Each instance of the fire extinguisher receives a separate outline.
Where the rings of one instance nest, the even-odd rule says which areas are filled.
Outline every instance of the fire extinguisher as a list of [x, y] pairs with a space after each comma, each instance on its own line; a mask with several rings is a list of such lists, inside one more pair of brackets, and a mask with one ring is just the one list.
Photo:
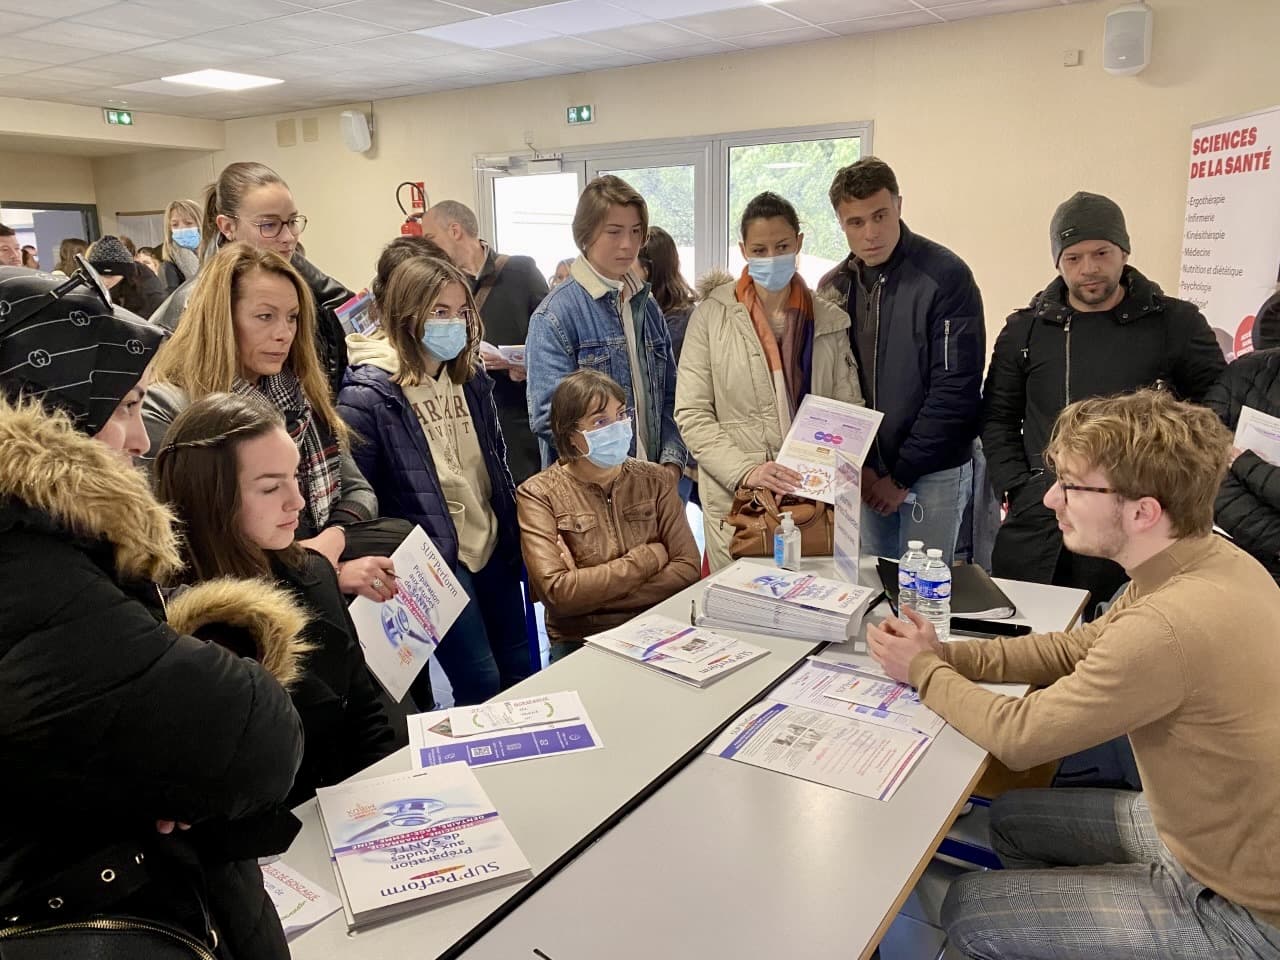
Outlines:
[[[396, 191], [396, 202], [405, 219], [400, 228], [401, 235], [419, 237], [423, 236], [421, 221], [426, 209], [427, 200], [424, 183], [406, 181], [399, 184]], [[409, 187], [410, 195], [410, 208], [406, 209], [401, 198], [405, 187]]]

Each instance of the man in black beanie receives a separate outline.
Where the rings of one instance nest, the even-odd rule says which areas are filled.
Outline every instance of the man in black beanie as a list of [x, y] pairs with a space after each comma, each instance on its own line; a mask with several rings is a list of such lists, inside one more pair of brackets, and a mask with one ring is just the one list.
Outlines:
[[[1059, 275], [1024, 308], [1010, 315], [995, 345], [985, 384], [982, 439], [994, 490], [1007, 506], [1008, 514], [998, 533], [992, 560], [995, 575], [1086, 589], [1093, 595], [1085, 616], [1090, 619], [1096, 603], [1109, 600], [1126, 579], [1123, 569], [1112, 561], [1077, 555], [1065, 549], [1056, 516], [1041, 500], [1056, 479], [1041, 457], [1058, 414], [1069, 402], [1162, 384], [1182, 399], [1200, 403], [1225, 366], [1225, 359], [1206, 320], [1192, 303], [1164, 295], [1159, 286], [1128, 265], [1130, 243], [1123, 213], [1117, 204], [1105, 196], [1080, 191], [1057, 207], [1050, 224], [1050, 249]], [[1073, 489], [1071, 497], [1110, 497], [1110, 493]]]

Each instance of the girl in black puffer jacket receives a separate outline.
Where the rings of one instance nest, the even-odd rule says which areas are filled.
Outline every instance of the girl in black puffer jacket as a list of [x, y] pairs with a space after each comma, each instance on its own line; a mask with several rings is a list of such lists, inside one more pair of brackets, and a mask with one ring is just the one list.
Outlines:
[[188, 624], [209, 620], [206, 593], [193, 591], [165, 614], [155, 583], [181, 566], [170, 515], [152, 496], [130, 460], [148, 447], [140, 410], [146, 368], [164, 333], [111, 304], [90, 268], [85, 263], [66, 280], [15, 268], [0, 269], [0, 503], [0, 765], [6, 773], [0, 799], [0, 942], [57, 924], [129, 917], [128, 930], [45, 933], [41, 941], [52, 955], [99, 955], [110, 937], [119, 955], [156, 956], [160, 948], [235, 960], [282, 960], [289, 955], [281, 927], [262, 886], [256, 858], [286, 850], [300, 825], [281, 805], [290, 788], [302, 749], [301, 725], [280, 682], [291, 680], [297, 659], [294, 639], [304, 620], [286, 596], [261, 584], [226, 584], [235, 612], [228, 627], [241, 629], [262, 665], [182, 633]]

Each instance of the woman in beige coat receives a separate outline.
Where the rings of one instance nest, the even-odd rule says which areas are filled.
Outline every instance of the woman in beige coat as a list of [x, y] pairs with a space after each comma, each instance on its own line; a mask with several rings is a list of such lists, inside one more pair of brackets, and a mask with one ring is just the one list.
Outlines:
[[750, 201], [741, 220], [741, 250], [748, 264], [738, 281], [719, 274], [720, 283], [709, 290], [689, 320], [677, 376], [675, 418], [690, 455], [697, 460], [707, 548], [712, 571], [729, 564], [732, 527], [725, 522], [738, 486], [766, 488], [779, 495], [793, 492], [802, 478], [774, 461], [801, 400], [808, 393], [862, 405], [856, 364], [848, 337], [849, 317], [841, 308], [813, 295], [794, 269], [803, 239], [794, 207], [780, 196], [767, 191]]

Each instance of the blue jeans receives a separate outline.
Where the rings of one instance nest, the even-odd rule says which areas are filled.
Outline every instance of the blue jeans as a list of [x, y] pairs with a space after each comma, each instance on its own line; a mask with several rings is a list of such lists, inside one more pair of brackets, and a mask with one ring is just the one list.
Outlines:
[[[455, 705], [462, 706], [482, 703], [533, 673], [520, 581], [507, 562], [495, 556], [479, 571], [472, 573], [460, 564], [454, 572], [471, 600], [437, 646], [435, 656], [453, 688]], [[409, 689], [415, 703], [420, 706], [431, 702], [429, 672], [424, 668]]]
[[865, 556], [901, 557], [906, 551], [908, 540], [922, 540], [927, 548], [941, 548], [946, 564], [952, 565], [961, 520], [972, 491], [973, 467], [972, 462], [923, 476], [910, 488], [907, 499], [893, 515], [883, 517], [864, 504], [861, 511], [861, 553]]

